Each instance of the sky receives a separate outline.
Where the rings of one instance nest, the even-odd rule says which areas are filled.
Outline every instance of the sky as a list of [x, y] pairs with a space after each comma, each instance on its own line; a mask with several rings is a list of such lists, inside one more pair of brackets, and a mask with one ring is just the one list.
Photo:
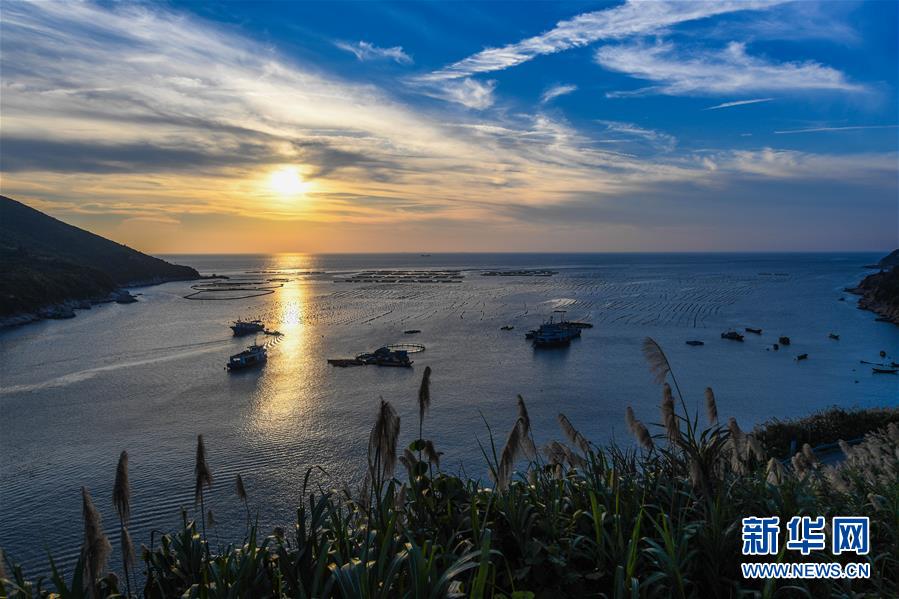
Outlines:
[[885, 251], [899, 246], [899, 101], [897, 97], [899, 2], [871, 2], [750, 0], [707, 2], [182, 2], [0, 2], [0, 193], [107, 237], [152, 253], [196, 253], [494, 251]]

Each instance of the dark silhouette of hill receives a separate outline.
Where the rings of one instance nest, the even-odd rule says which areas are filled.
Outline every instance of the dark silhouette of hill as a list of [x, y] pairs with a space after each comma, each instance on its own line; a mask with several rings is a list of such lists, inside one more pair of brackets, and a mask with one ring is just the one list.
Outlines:
[[0, 316], [36, 311], [44, 307], [72, 300], [94, 300], [104, 298], [119, 287], [199, 278], [198, 272], [190, 267], [172, 264], [63, 222], [5, 196], [0, 196]]

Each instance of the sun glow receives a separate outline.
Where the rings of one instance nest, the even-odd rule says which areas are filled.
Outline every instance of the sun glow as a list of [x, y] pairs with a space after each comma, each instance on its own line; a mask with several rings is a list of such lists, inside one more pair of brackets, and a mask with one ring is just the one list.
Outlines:
[[294, 167], [282, 167], [271, 174], [269, 180], [269, 185], [272, 190], [285, 197], [292, 197], [301, 195], [306, 191], [307, 184], [303, 179], [298, 169]]

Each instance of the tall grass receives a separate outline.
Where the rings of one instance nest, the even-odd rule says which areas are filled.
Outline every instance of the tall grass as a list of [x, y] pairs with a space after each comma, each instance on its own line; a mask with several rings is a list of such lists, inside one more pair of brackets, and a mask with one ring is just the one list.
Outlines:
[[[634, 448], [595, 445], [586, 439], [567, 416], [559, 414], [561, 438], [536, 452], [525, 401], [509, 407], [510, 430], [501, 448], [491, 434], [482, 449], [494, 482], [492, 486], [442, 471], [432, 442], [419, 438], [398, 454], [399, 419], [389, 402], [380, 402], [368, 446], [368, 479], [359, 492], [312, 490], [313, 467], [304, 474], [294, 528], [263, 535], [248, 523], [247, 537], [217, 552], [210, 551], [202, 526], [183, 515], [183, 526], [142, 551], [143, 569], [139, 597], [503, 597], [520, 599], [542, 597], [899, 597], [899, 426], [869, 434], [836, 468], [820, 464], [809, 447], [786, 464], [767, 454], [756, 436], [742, 431], [734, 419], [719, 425], [714, 392], [707, 390], [703, 399], [682, 397], [670, 378], [671, 368], [660, 346], [647, 342], [648, 359], [662, 387], [661, 423], [647, 427], [629, 407], [625, 418], [638, 443]], [[871, 518], [871, 552], [868, 556], [779, 554], [779, 561], [864, 561], [871, 565], [869, 580], [752, 581], [741, 578], [740, 520], [747, 516], [779, 516], [782, 523], [797, 515], [857, 515]], [[124, 591], [116, 576], [98, 569], [104, 546], [98, 520], [91, 519], [81, 563], [69, 582], [56, 573], [49, 581], [30, 581], [21, 568], [8, 561], [0, 592], [11, 597], [62, 597], [113, 596]], [[419, 395], [420, 432], [430, 399], [429, 372], [426, 376], [427, 402]], [[406, 468], [402, 481], [393, 470], [396, 460]], [[237, 484], [239, 498], [248, 506], [241, 478]], [[198, 499], [207, 480], [197, 476]], [[700, 405], [708, 422], [699, 422]]]

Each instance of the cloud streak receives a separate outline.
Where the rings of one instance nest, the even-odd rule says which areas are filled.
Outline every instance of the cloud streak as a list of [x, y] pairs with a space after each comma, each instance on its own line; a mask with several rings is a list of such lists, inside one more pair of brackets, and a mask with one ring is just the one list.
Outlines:
[[469, 77], [473, 75], [497, 71], [513, 67], [538, 57], [588, 45], [601, 40], [612, 40], [651, 33], [670, 26], [732, 12], [762, 9], [779, 4], [783, 0], [726, 0], [714, 2], [672, 2], [631, 0], [625, 4], [604, 10], [585, 13], [559, 23], [550, 31], [498, 48], [489, 48], [427, 75], [422, 78], [435, 81]]
[[706, 108], [703, 110], [714, 110], [747, 105], [769, 102], [775, 99], [773, 98], [759, 98], [757, 99], [752, 99], [736, 101], [727, 102]]
[[705, 50], [685, 51], [668, 42], [660, 42], [652, 45], [640, 43], [601, 47], [595, 53], [595, 61], [606, 69], [653, 82], [653, 86], [632, 91], [607, 93], [611, 97], [657, 94], [681, 96], [724, 95], [728, 94], [763, 91], [793, 92], [804, 91], [827, 91], [854, 93], [865, 91], [864, 86], [848, 81], [842, 72], [813, 61], [777, 63], [749, 55], [744, 44], [733, 41], [720, 51], [712, 52]]
[[555, 85], [545, 90], [541, 96], [540, 103], [542, 104], [546, 104], [554, 99], [564, 95], [570, 94], [578, 90], [578, 86], [571, 84], [558, 84], [560, 85]]
[[773, 132], [776, 134], [791, 134], [804, 133], [827, 132], [837, 132], [848, 131], [867, 130], [890, 129], [896, 129], [899, 125], [880, 125], [858, 126], [823, 127], [788, 130], [777, 130]]
[[334, 42], [338, 48], [351, 53], [360, 61], [383, 60], [392, 60], [399, 64], [408, 65], [413, 63], [413, 59], [405, 52], [401, 46], [385, 48], [379, 47], [369, 42], [361, 41], [354, 43], [343, 41]]

